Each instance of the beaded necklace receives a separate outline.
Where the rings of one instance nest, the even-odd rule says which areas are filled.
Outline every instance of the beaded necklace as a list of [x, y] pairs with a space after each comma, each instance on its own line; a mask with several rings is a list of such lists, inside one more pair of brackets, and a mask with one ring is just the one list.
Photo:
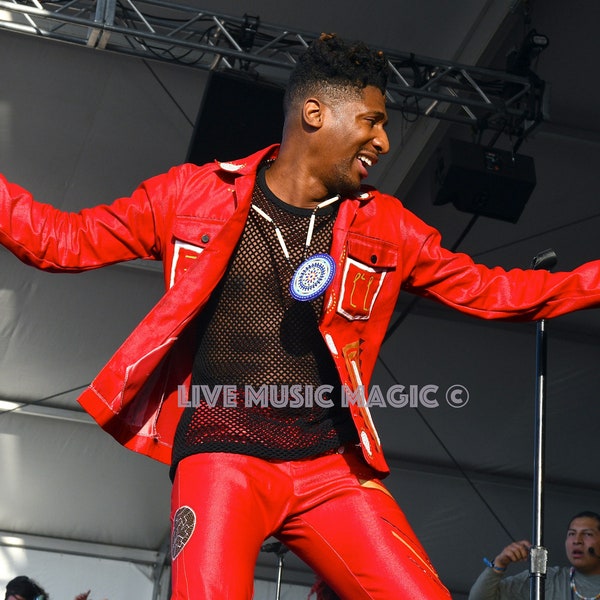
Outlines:
[[581, 600], [600, 600], [600, 593], [592, 597], [588, 597], [584, 596], [578, 592], [575, 582], [575, 568], [571, 566], [570, 571], [569, 578], [571, 593], [572, 600], [575, 596]]
[[[324, 201], [315, 206], [310, 217], [304, 249], [303, 259], [306, 260], [307, 256], [307, 252], [311, 243], [315, 224], [316, 214], [319, 209], [329, 205], [339, 200], [340, 196], [335, 196]], [[267, 221], [273, 225], [279, 244], [286, 259], [291, 267], [290, 259], [290, 255], [282, 233], [279, 227], [267, 213], [253, 203], [250, 207]]]
[[293, 273], [289, 286], [290, 295], [296, 300], [303, 301], [310, 301], [323, 294], [333, 279], [336, 267], [334, 259], [329, 254], [320, 253], [307, 258], [308, 251], [312, 240], [316, 218], [317, 211], [339, 200], [341, 196], [337, 195], [322, 202], [315, 206], [310, 217], [304, 248], [303, 262], [294, 270], [290, 260], [290, 255], [282, 233], [276, 222], [263, 210], [252, 202], [251, 208], [264, 219], [273, 225], [276, 236], [284, 256]]

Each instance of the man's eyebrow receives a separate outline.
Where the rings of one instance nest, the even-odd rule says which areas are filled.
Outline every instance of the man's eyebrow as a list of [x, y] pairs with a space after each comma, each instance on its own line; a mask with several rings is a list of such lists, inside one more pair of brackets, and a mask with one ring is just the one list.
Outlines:
[[373, 116], [377, 117], [381, 120], [382, 120], [386, 122], [388, 121], [388, 117], [387, 113], [382, 111], [376, 110], [371, 110], [364, 113], [369, 116]]

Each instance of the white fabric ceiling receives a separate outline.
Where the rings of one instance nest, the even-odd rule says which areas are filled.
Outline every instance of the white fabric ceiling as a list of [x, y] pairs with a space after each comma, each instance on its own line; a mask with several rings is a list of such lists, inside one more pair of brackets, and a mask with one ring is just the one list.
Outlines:
[[[33, 271], [0, 249], [0, 401], [28, 403], [0, 414], [1, 479], [5, 488], [0, 508], [0, 534], [48, 540], [66, 553], [80, 551], [83, 543], [144, 565], [160, 554], [168, 537], [169, 484], [166, 467], [122, 449], [79, 411], [75, 398], [163, 291], [160, 273], [142, 266], [117, 266], [81, 275], [51, 275]], [[384, 347], [375, 380], [380, 385], [464, 385], [471, 397], [464, 409], [453, 408], [442, 400], [437, 408], [373, 409], [393, 472], [388, 482], [456, 599], [464, 598], [486, 555], [493, 555], [513, 537], [530, 537], [535, 357], [535, 326], [478, 322], [422, 300], [414, 305], [405, 296], [398, 305], [398, 316], [407, 313]], [[395, 49], [474, 65], [483, 55], [488, 62], [520, 43], [524, 30], [518, 12], [524, 3], [532, 6], [532, 26], [550, 37], [550, 45], [534, 68], [551, 86], [550, 117], [519, 151], [534, 157], [539, 182], [517, 225], [480, 218], [459, 247], [486, 264], [523, 267], [540, 251], [552, 246], [559, 256], [559, 268], [568, 269], [598, 256], [600, 134], [594, 69], [599, 53], [594, 28], [600, 12], [595, 0], [583, 0], [575, 6], [557, 0], [523, 3], [496, 0], [453, 3], [394, 1], [373, 3], [345, 2], [195, 2], [200, 7], [232, 15], [259, 14], [263, 20], [308, 31], [331, 31]], [[139, 181], [184, 160], [206, 80], [206, 73], [0, 31], [0, 172], [64, 210], [76, 210], [128, 194]], [[600, 410], [597, 405], [600, 317], [595, 309], [549, 322], [546, 520], [550, 564], [563, 563], [562, 539], [567, 517], [583, 508], [600, 509], [600, 477], [594, 459]], [[448, 206], [432, 205], [433, 163], [429, 158], [443, 135], [468, 136], [468, 132], [425, 119], [409, 129], [396, 112], [389, 127], [394, 149], [372, 178], [385, 192], [400, 193], [407, 207], [441, 230], [448, 247], [458, 239], [471, 217]], [[285, 580], [310, 584], [313, 575], [292, 556], [286, 562]], [[505, 18], [516, 26], [492, 54], [488, 47]], [[275, 557], [261, 554], [257, 575], [274, 578]]]

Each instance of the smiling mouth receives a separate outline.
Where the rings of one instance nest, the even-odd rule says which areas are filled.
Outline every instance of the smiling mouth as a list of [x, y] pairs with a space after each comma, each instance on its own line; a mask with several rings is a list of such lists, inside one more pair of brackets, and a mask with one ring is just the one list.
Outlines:
[[365, 179], [368, 175], [368, 169], [376, 164], [377, 160], [363, 154], [358, 154], [357, 159], [361, 166], [361, 176]]
[[374, 161], [370, 158], [364, 155], [359, 155], [358, 158], [359, 162], [360, 161], [368, 167], [372, 167], [374, 163]]

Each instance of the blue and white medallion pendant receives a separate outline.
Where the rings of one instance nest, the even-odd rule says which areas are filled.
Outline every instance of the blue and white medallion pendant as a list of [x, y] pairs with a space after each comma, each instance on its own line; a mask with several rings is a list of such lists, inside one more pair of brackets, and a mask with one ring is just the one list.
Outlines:
[[301, 264], [295, 271], [290, 283], [290, 292], [293, 298], [299, 301], [310, 301], [323, 294], [332, 281], [335, 273], [336, 267], [334, 259], [328, 254], [320, 253], [310, 257]]

